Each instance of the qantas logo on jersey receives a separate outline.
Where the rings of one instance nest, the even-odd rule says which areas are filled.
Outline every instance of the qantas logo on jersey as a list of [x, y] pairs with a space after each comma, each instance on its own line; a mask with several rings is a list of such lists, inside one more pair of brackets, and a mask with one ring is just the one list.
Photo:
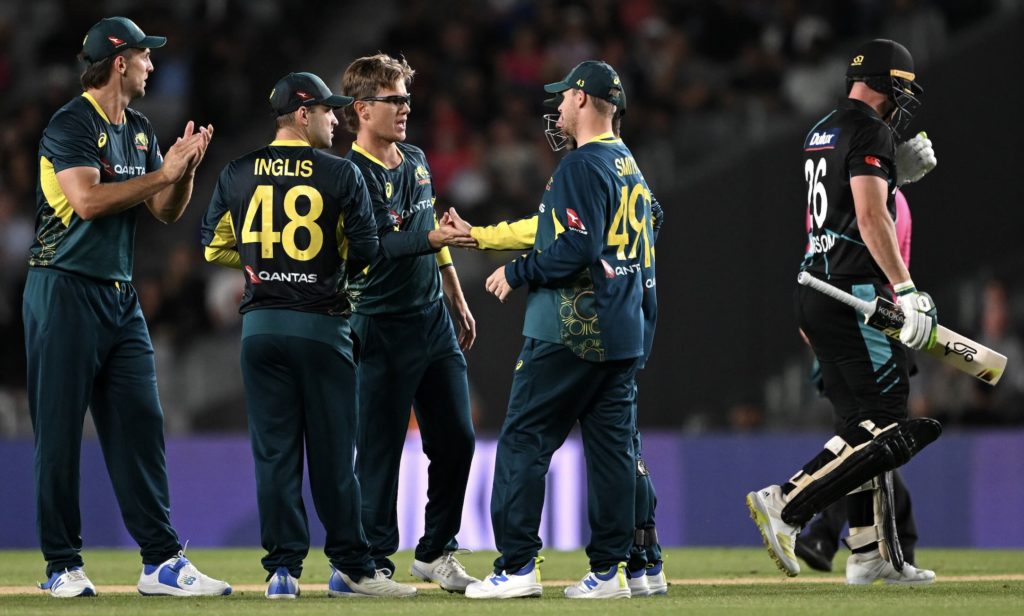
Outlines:
[[245, 266], [245, 270], [248, 275], [250, 283], [256, 285], [267, 281], [278, 282], [307, 283], [318, 283], [318, 274], [294, 273], [285, 273], [261, 271], [257, 272], [250, 266]]
[[571, 208], [566, 208], [566, 214], [568, 227], [573, 230], [582, 234], [586, 235], [587, 231], [581, 219], [576, 212], [576, 211]]
[[814, 131], [808, 136], [804, 147], [805, 151], [817, 151], [831, 149], [835, 149], [841, 129], [839, 128], [834, 128], [823, 131]]

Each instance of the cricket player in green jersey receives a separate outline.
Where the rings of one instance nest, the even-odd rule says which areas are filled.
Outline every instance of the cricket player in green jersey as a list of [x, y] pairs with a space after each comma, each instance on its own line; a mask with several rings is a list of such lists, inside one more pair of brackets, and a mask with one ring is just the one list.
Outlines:
[[153, 346], [132, 280], [136, 219], [143, 207], [164, 224], [178, 220], [189, 203], [195, 173], [213, 136], [212, 125], [195, 130], [192, 121], [163, 157], [149, 119], [127, 105], [144, 94], [148, 76], [154, 69], [149, 50], [165, 45], [165, 37], [146, 36], [134, 22], [121, 16], [100, 20], [87, 32], [80, 58], [88, 64], [80, 80], [84, 91], [54, 114], [40, 139], [35, 241], [32, 247], [23, 305], [28, 372], [29, 403], [35, 438], [35, 470], [38, 530], [48, 579], [41, 587], [56, 597], [94, 596], [97, 590], [83, 570], [79, 488], [81, 443], [86, 409], [90, 409], [125, 525], [141, 549], [143, 569], [137, 588], [141, 594], [188, 596], [230, 594], [230, 585], [201, 574], [187, 559], [170, 521], [162, 410], [158, 396]]
[[[398, 548], [397, 499], [400, 462], [412, 407], [415, 411], [424, 451], [429, 460], [424, 535], [417, 541], [411, 575], [436, 583], [450, 592], [461, 592], [476, 579], [469, 576], [454, 555], [475, 443], [471, 418], [466, 360], [462, 354], [475, 342], [475, 323], [465, 300], [447, 247], [475, 245], [469, 234], [447, 227], [439, 228], [434, 209], [435, 194], [428, 163], [421, 149], [404, 142], [411, 100], [408, 88], [414, 72], [404, 60], [380, 54], [356, 59], [343, 74], [343, 92], [356, 100], [345, 112], [347, 124], [357, 137], [346, 157], [363, 171], [376, 219], [383, 257], [352, 281], [353, 329], [360, 343], [359, 376], [359, 429], [356, 470], [363, 492], [363, 522], [377, 565], [396, 570], [390, 558]], [[447, 294], [458, 329], [458, 335], [441, 297]]]
[[631, 596], [625, 572], [633, 540], [635, 475], [633, 435], [634, 373], [645, 352], [644, 269], [653, 263], [653, 236], [650, 192], [630, 151], [612, 132], [613, 117], [625, 94], [616, 71], [604, 62], [586, 61], [575, 67], [564, 80], [545, 86], [547, 92], [561, 95], [559, 128], [579, 145], [561, 161], [545, 188], [539, 211], [533, 251], [496, 270], [486, 281], [487, 290], [503, 302], [517, 286], [530, 286], [523, 334], [526, 340], [515, 369], [508, 413], [499, 438], [491, 506], [496, 545], [501, 553], [490, 576], [467, 589], [467, 597], [480, 599], [537, 596], [542, 593], [539, 571], [541, 542], [538, 536], [547, 470], [552, 456], [576, 423], [580, 424], [587, 463], [590, 572], [577, 584], [564, 590], [568, 598], [621, 598]]
[[303, 454], [305, 449], [315, 507], [326, 531], [325, 553], [331, 564], [328, 595], [339, 597], [383, 596], [402, 597], [416, 594], [414, 587], [393, 582], [388, 574], [377, 569], [360, 522], [360, 488], [353, 470], [357, 415], [357, 394], [355, 356], [348, 317], [350, 307], [345, 291], [349, 271], [358, 271], [378, 259], [379, 243], [363, 176], [353, 163], [318, 149], [330, 147], [338, 121], [333, 110], [352, 104], [352, 98], [332, 94], [320, 78], [310, 73], [291, 73], [279, 80], [269, 96], [277, 127], [275, 141], [228, 164], [222, 172], [202, 227], [207, 260], [242, 269], [246, 282], [240, 310], [243, 314], [242, 365], [251, 440], [255, 462], [262, 545], [267, 552], [262, 561], [270, 582], [264, 595], [271, 599], [297, 598], [303, 561], [309, 550], [308, 524], [302, 498]]

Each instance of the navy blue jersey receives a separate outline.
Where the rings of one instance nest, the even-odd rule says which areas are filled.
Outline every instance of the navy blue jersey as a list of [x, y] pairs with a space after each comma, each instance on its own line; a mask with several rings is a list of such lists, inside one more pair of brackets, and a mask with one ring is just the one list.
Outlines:
[[885, 281], [886, 277], [871, 255], [860, 233], [850, 183], [852, 176], [871, 175], [887, 180], [890, 189], [887, 207], [892, 218], [896, 218], [895, 189], [895, 148], [891, 129], [868, 104], [852, 99], [843, 99], [836, 108], [812, 128], [804, 142], [804, 177], [807, 187], [807, 203], [810, 226], [807, 251], [801, 269], [810, 271], [820, 278], [878, 279]]
[[[302, 141], [279, 140], [229, 163], [221, 173], [202, 226], [202, 244], [207, 246], [207, 260], [242, 267], [246, 283], [240, 309], [242, 313], [259, 308], [284, 309], [327, 314], [347, 314], [349, 306], [345, 292], [347, 262], [360, 269], [378, 257], [378, 242], [367, 193], [361, 172], [351, 162], [314, 148]], [[227, 252], [228, 258], [217, 258], [216, 251]]]
[[383, 258], [374, 263], [367, 271], [353, 278], [350, 288], [353, 304], [353, 312], [366, 315], [407, 313], [439, 300], [442, 294], [439, 266], [451, 265], [451, 260], [447, 247], [438, 252], [429, 245], [427, 234], [437, 226], [434, 204], [435, 195], [430, 172], [424, 153], [417, 147], [403, 143], [396, 143], [403, 161], [393, 170], [354, 142], [346, 158], [359, 167], [365, 177], [380, 238]]
[[564, 345], [581, 358], [596, 361], [636, 358], [645, 354], [645, 330], [654, 331], [645, 321], [644, 305], [645, 285], [655, 286], [651, 193], [632, 155], [623, 142], [607, 132], [568, 154], [560, 163], [546, 186], [540, 207], [533, 251], [509, 263], [504, 270], [510, 286], [530, 285], [523, 335], [528, 337]]
[[118, 213], [86, 221], [75, 214], [55, 175], [72, 167], [91, 167], [99, 170], [101, 184], [124, 181], [159, 169], [163, 161], [152, 126], [144, 115], [130, 108], [125, 109], [122, 124], [112, 124], [96, 101], [86, 92], [56, 111], [45, 130], [39, 143], [39, 175], [37, 184], [36, 233], [29, 260], [29, 266], [55, 268], [103, 280], [130, 282], [132, 274], [137, 208], [130, 208]]

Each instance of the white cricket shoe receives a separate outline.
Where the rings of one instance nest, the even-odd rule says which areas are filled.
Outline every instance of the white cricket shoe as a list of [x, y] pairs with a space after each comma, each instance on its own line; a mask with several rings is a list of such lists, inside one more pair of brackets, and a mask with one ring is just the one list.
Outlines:
[[75, 567], [64, 571], [52, 573], [47, 581], [39, 585], [39, 589], [48, 590], [52, 596], [58, 598], [87, 597], [92, 597], [97, 595], [95, 587], [80, 567]]
[[353, 598], [382, 597], [391, 598], [400, 598], [411, 597], [417, 595], [417, 590], [414, 586], [393, 581], [390, 577], [391, 572], [387, 569], [377, 569], [373, 577], [364, 577], [357, 581], [332, 566], [332, 574], [329, 580], [328, 593], [330, 597]]
[[847, 560], [846, 569], [847, 585], [865, 585], [875, 583], [910, 585], [921, 585], [930, 584], [935, 581], [935, 574], [932, 570], [920, 569], [908, 563], [904, 564], [902, 571], [897, 571], [892, 564], [883, 559], [879, 551], [851, 554]]
[[202, 573], [187, 559], [183, 551], [158, 565], [145, 564], [137, 586], [139, 594], [150, 596], [219, 596], [230, 595], [232, 591], [231, 586], [226, 582], [214, 579]]
[[664, 595], [668, 593], [668, 585], [666, 577], [663, 570], [663, 562], [659, 561], [657, 564], [648, 564], [646, 568], [646, 576], [649, 590], [648, 595]]
[[800, 571], [800, 566], [795, 553], [795, 545], [800, 529], [784, 522], [781, 518], [781, 512], [786, 503], [780, 486], [772, 485], [755, 492], [748, 493], [746, 500], [752, 518], [757, 525], [769, 554], [779, 568], [790, 577], [798, 575]]
[[274, 600], [281, 599], [297, 599], [300, 595], [300, 591], [298, 579], [292, 576], [286, 567], [279, 567], [274, 573], [265, 592], [266, 598]]
[[454, 552], [447, 552], [429, 563], [418, 560], [414, 560], [410, 568], [411, 575], [425, 581], [437, 583], [444, 590], [454, 593], [464, 593], [469, 585], [481, 581], [467, 574], [464, 567], [455, 557]]
[[483, 580], [470, 584], [465, 591], [465, 597], [473, 599], [502, 599], [528, 597], [540, 597], [542, 593], [541, 576], [539, 566], [544, 559], [538, 556], [533, 559], [514, 573], [504, 571], [500, 574], [492, 573]]
[[626, 573], [626, 562], [621, 562], [604, 572], [590, 572], [577, 584], [564, 589], [565, 597], [572, 599], [610, 599], [631, 598], [631, 592]]
[[649, 583], [646, 572], [646, 568], [635, 570], [636, 571], [626, 570], [626, 575], [631, 597], [641, 597], [651, 595]]

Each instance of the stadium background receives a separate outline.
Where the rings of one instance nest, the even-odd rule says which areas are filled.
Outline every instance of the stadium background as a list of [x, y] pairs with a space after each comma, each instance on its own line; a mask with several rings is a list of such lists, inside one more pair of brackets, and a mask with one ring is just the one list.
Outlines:
[[[601, 57], [620, 69], [630, 102], [623, 133], [667, 215], [658, 249], [662, 314], [653, 359], [641, 377], [641, 420], [663, 498], [662, 511], [674, 544], [753, 544], [757, 535], [734, 520], [742, 494], [787, 472], [815, 447], [831, 419], [807, 380], [811, 360], [795, 332], [790, 299], [802, 250], [805, 197], [799, 146], [805, 130], [841, 95], [845, 57], [862, 39], [881, 36], [904, 41], [917, 60], [926, 103], [911, 128], [927, 130], [938, 150], [939, 170], [906, 191], [914, 213], [914, 281], [934, 295], [944, 324], [1007, 353], [1011, 370], [993, 391], [924, 360], [913, 384], [913, 411], [944, 419], [953, 436], [907, 470], [923, 511], [945, 504], [944, 489], [968, 495], [959, 511], [922, 521], [922, 538], [941, 536], [940, 545], [1024, 546], [1020, 530], [1003, 522], [1024, 516], [1024, 495], [1012, 480], [1024, 471], [1024, 373], [1020, 329], [1024, 319], [1024, 263], [1019, 111], [1024, 105], [1021, 3], [1017, 0], [947, 0], [534, 2], [507, 0], [475, 3], [379, 0], [371, 3], [192, 0], [173, 2], [41, 0], [0, 4], [0, 250], [0, 452], [7, 465], [0, 547], [33, 546], [30, 443], [20, 311], [28, 245], [32, 240], [38, 138], [50, 115], [78, 91], [76, 55], [84, 32], [102, 15], [125, 14], [170, 43], [156, 52], [147, 96], [133, 105], [151, 117], [165, 145], [188, 119], [213, 123], [217, 132], [184, 219], [169, 228], [142, 216], [136, 243], [136, 280], [157, 349], [159, 382], [167, 420], [176, 522], [186, 535], [191, 499], [221, 507], [203, 475], [253, 501], [238, 358], [240, 275], [203, 264], [197, 231], [215, 178], [223, 163], [269, 140], [273, 128], [265, 97], [278, 77], [291, 70], [313, 70], [337, 90], [341, 72], [351, 59], [381, 50], [405, 55], [417, 71], [408, 139], [427, 150], [442, 208], [454, 204], [471, 223], [489, 223], [530, 213], [556, 160], [541, 136], [541, 84], [556, 80], [581, 59]], [[482, 436], [495, 434], [504, 415], [525, 293], [502, 306], [483, 293], [483, 278], [508, 257], [457, 251], [454, 259], [480, 330], [477, 345], [468, 355], [475, 419]], [[89, 545], [119, 545], [124, 539], [93, 440], [86, 451], [84, 513]], [[255, 544], [255, 526], [240, 522], [208, 542]], [[578, 530], [579, 507], [569, 499], [558, 519]], [[338, 153], [345, 153], [352, 138], [340, 126], [334, 139]], [[414, 512], [416, 479], [407, 480], [406, 504]], [[561, 471], [571, 484], [576, 462], [569, 460]], [[414, 478], [423, 465], [406, 464]]]

